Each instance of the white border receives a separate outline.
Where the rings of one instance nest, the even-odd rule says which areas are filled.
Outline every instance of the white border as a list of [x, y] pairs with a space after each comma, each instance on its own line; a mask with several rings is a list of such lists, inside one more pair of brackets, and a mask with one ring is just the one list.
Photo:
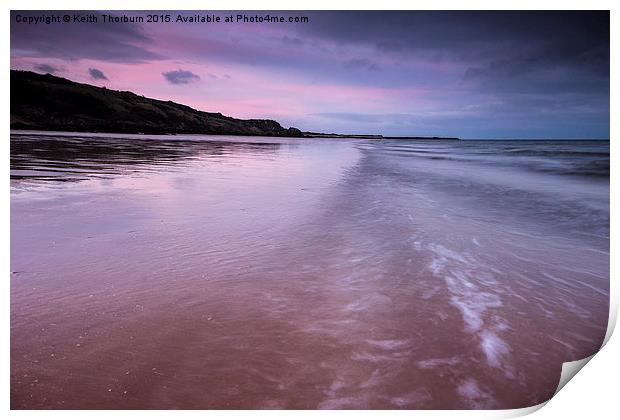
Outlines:
[[[73, 0], [61, 0], [53, 2], [39, 0], [3, 1], [4, 17], [2, 46], [5, 65], [2, 75], [2, 92], [9, 92], [10, 42], [9, 10], [13, 9], [54, 10], [104, 9], [109, 10], [331, 10], [361, 9], [366, 10], [392, 9], [441, 10], [489, 9], [496, 10], [611, 10], [612, 69], [618, 74], [618, 6], [614, 7], [619, 2], [598, 0], [576, 1], [523, 0], [519, 1], [457, 0], [436, 0], [424, 2], [410, 2], [402, 0], [360, 1], [322, 0], [289, 2], [281, 0], [246, 1], [237, 0], [215, 3], [193, 0], [164, 1], [160, 0], [128, 2], [124, 0], [96, 0], [88, 2]], [[249, 416], [267, 419], [294, 416], [301, 419], [318, 416], [329, 418], [342, 417], [369, 419], [378, 415], [404, 419], [413, 416], [420, 418], [502, 418], [519, 416], [535, 412], [530, 418], [539, 419], [557, 418], [582, 419], [586, 416], [592, 418], [608, 418], [618, 411], [617, 393], [620, 347], [619, 339], [615, 336], [593, 360], [560, 393], [549, 401], [544, 409], [536, 411], [540, 407], [517, 410], [493, 411], [381, 411], [277, 411], [151, 411], [143, 414], [156, 419], [170, 416], [190, 418], [201, 418], [205, 416], [229, 419]], [[2, 146], [4, 153], [0, 164], [7, 187], [2, 198], [0, 226], [4, 237], [0, 243], [2, 254], [0, 258], [2, 269], [5, 274], [4, 292], [2, 296], [2, 334], [4, 345], [0, 348], [3, 362], [0, 374], [1, 396], [4, 410], [9, 410], [10, 390], [9, 358], [10, 316], [9, 294], [10, 198], [8, 185], [9, 179], [9, 95], [5, 94], [2, 101], [2, 126], [4, 135]], [[127, 418], [142, 414], [131, 411], [37, 411], [11, 411], [10, 416], [17, 418], [38, 418], [42, 416], [59, 419], [91, 417], [96, 419], [111, 416]], [[611, 301], [610, 326], [615, 325], [618, 309], [618, 293], [616, 281], [611, 281]], [[613, 76], [611, 82], [611, 115], [617, 115], [618, 86]], [[616, 173], [612, 168], [611, 177], [611, 210], [617, 209]], [[617, 255], [617, 235], [612, 216], [611, 235], [611, 256]], [[617, 125], [612, 118], [610, 135], [613, 162]], [[611, 278], [616, 279], [617, 266], [612, 258]]]

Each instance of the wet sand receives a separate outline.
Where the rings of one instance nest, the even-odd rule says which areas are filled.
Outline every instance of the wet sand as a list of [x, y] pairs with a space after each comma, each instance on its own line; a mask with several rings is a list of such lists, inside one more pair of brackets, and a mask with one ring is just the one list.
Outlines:
[[[39, 136], [16, 134], [12, 136], [11, 261], [11, 408], [85, 409], [366, 408], [389, 409], [516, 408], [537, 404], [551, 398], [559, 379], [562, 362], [586, 357], [599, 349], [606, 330], [609, 296], [609, 178], [537, 171], [518, 160], [511, 166], [501, 159], [488, 162], [455, 159], [454, 153], [432, 143], [246, 138], [113, 138]], [[427, 159], [428, 154], [439, 154], [444, 159]]]

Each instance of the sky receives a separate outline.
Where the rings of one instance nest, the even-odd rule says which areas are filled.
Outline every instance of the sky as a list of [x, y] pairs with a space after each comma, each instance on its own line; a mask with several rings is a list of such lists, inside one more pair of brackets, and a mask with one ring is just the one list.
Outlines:
[[[167, 11], [154, 13], [170, 15], [171, 22], [146, 22], [147, 12], [114, 12], [11, 11], [11, 68], [52, 74], [72, 80], [119, 90], [127, 90], [149, 97], [186, 104], [197, 109], [242, 118], [266, 118], [307, 131], [359, 134], [456, 136], [463, 138], [609, 138], [610, 62], [609, 12], [515, 11], [413, 11], [215, 12]], [[307, 22], [235, 22], [237, 14], [248, 16], [308, 17]], [[221, 22], [200, 23], [176, 21], [178, 16], [185, 17], [219, 15]], [[27, 23], [24, 18], [61, 16], [69, 14], [71, 22]], [[106, 22], [103, 15], [143, 17], [145, 22]], [[72, 21], [75, 13], [84, 17], [95, 16], [83, 22]], [[232, 14], [234, 22], [224, 22]]]

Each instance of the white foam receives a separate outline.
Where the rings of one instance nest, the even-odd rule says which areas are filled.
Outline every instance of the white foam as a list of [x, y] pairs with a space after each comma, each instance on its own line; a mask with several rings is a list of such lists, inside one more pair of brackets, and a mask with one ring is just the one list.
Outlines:
[[459, 362], [459, 358], [455, 356], [450, 358], [437, 358], [425, 360], [421, 361], [417, 363], [418, 367], [422, 369], [432, 369], [441, 366], [453, 366]]
[[399, 340], [395, 339], [391, 340], [373, 340], [369, 339], [365, 341], [373, 346], [374, 346], [384, 350], [393, 350], [407, 346], [409, 340]]
[[504, 306], [498, 294], [484, 291], [483, 287], [492, 287], [494, 292], [502, 290], [493, 275], [483, 269], [483, 265], [478, 262], [470, 255], [460, 254], [440, 245], [432, 245], [428, 247], [437, 254], [428, 267], [434, 274], [442, 276], [451, 294], [450, 303], [460, 311], [464, 322], [466, 331], [477, 334], [480, 340], [480, 347], [489, 366], [496, 368], [502, 368], [508, 376], [512, 375], [510, 366], [507, 359], [511, 350], [507, 343], [498, 336], [497, 332], [511, 329], [504, 319], [495, 313], [489, 313], [489, 309], [495, 309]]
[[368, 379], [359, 385], [359, 388], [370, 388], [377, 387], [381, 382], [383, 375], [381, 375], [379, 369], [375, 369], [372, 373]]
[[389, 399], [390, 403], [399, 407], [413, 407], [420, 404], [431, 400], [432, 399], [431, 395], [426, 388], [420, 388], [410, 393], [400, 396], [396, 396]]
[[502, 302], [497, 295], [484, 292], [480, 292], [476, 293], [473, 293], [457, 295], [456, 294], [451, 297], [451, 303], [461, 311], [464, 320], [467, 326], [469, 331], [477, 331], [481, 329], [483, 325], [482, 315], [490, 308], [498, 308], [502, 306]]
[[481, 340], [481, 347], [486, 357], [487, 362], [490, 366], [498, 368], [502, 367], [504, 358], [510, 353], [510, 347], [492, 331], [488, 330], [485, 330], [479, 333]]
[[464, 264], [470, 264], [466, 255], [460, 254], [441, 245], [434, 244], [428, 247], [437, 254], [445, 258], [460, 262]]
[[460, 383], [457, 387], [457, 394], [461, 397], [473, 408], [479, 409], [484, 408], [489, 408], [495, 405], [495, 401], [489, 393], [480, 389], [476, 380], [470, 378]]
[[479, 388], [476, 381], [473, 379], [468, 379], [459, 384], [457, 388], [457, 393], [461, 396], [470, 399], [475, 399], [480, 398], [483, 394]]
[[361, 361], [365, 361], [375, 363], [387, 361], [392, 361], [404, 358], [409, 357], [412, 352], [400, 352], [392, 353], [388, 355], [378, 354], [373, 354], [366, 352], [356, 352], [351, 355], [351, 360]]

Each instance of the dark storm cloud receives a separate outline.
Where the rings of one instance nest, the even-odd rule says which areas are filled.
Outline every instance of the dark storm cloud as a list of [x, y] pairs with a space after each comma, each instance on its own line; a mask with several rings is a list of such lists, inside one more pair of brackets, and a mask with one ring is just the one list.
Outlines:
[[166, 79], [169, 82], [173, 84], [187, 84], [193, 82], [199, 81], [200, 77], [190, 71], [183, 70], [179, 69], [179, 70], [172, 71], [161, 73]]
[[108, 79], [102, 71], [98, 69], [94, 68], [89, 68], [89, 73], [92, 79], [97, 80], [108, 80]]
[[299, 28], [310, 36], [344, 43], [372, 46], [378, 53], [406, 58], [412, 56], [441, 62], [447, 60], [463, 64], [465, 68], [464, 78], [470, 82], [479, 82], [481, 87], [496, 88], [509, 85], [511, 90], [549, 88], [548, 77], [529, 77], [528, 74], [539, 75], [551, 69], [562, 69], [552, 77], [559, 78], [558, 89], [579, 89], [582, 83], [600, 90], [608, 90], [609, 68], [609, 11], [593, 11], [535, 12], [531, 11], [485, 12], [387, 12], [381, 12], [349, 12], [317, 13], [312, 15], [312, 24]]
[[[303, 12], [311, 17], [308, 24], [272, 28], [283, 33], [274, 36], [283, 47], [268, 48], [266, 39], [258, 37], [238, 37], [241, 26], [234, 37], [217, 34], [187, 43], [185, 48], [194, 48], [196, 56], [208, 51], [210, 60], [239, 63], [303, 73], [313, 73], [323, 80], [337, 80], [347, 84], [396, 87], [430, 82], [442, 75], [435, 74], [432, 65], [451, 65], [451, 75], [462, 81], [464, 90], [500, 94], [505, 91], [527, 93], [537, 92], [596, 91], [607, 95], [609, 91], [609, 11], [380, 11], [336, 12]], [[352, 57], [342, 53], [342, 46], [361, 47], [368, 51], [367, 57]], [[431, 66], [424, 72], [406, 72], [406, 66], [413, 61], [423, 61]], [[384, 70], [386, 74], [379, 76], [377, 70]]]
[[599, 12], [570, 11], [562, 12], [514, 11], [387, 11], [379, 12], [369, 11], [365, 12], [313, 12], [310, 24], [297, 27], [305, 34], [347, 43], [370, 44], [383, 51], [426, 51], [436, 56], [479, 57], [492, 52], [505, 50], [505, 46], [517, 44], [523, 47], [530, 43], [538, 42], [555, 45], [558, 55], [577, 55], [609, 40], [609, 12]]
[[59, 69], [51, 65], [43, 63], [39, 63], [41, 64], [36, 64], [34, 67], [35, 70], [42, 73], [54, 74], [54, 73], [58, 72]]
[[[51, 12], [35, 11], [11, 11], [11, 50], [13, 54], [58, 58], [63, 59], [92, 59], [123, 63], [134, 63], [163, 58], [148, 48], [153, 42], [145, 33], [140, 25], [135, 23], [111, 24], [104, 23], [102, 13], [82, 11], [78, 12], [70, 12], [56, 11]], [[62, 15], [67, 14], [71, 16], [75, 13], [83, 15], [93, 15], [97, 17], [97, 23], [58, 23], [30, 25], [16, 22], [17, 15], [26, 16]]]

